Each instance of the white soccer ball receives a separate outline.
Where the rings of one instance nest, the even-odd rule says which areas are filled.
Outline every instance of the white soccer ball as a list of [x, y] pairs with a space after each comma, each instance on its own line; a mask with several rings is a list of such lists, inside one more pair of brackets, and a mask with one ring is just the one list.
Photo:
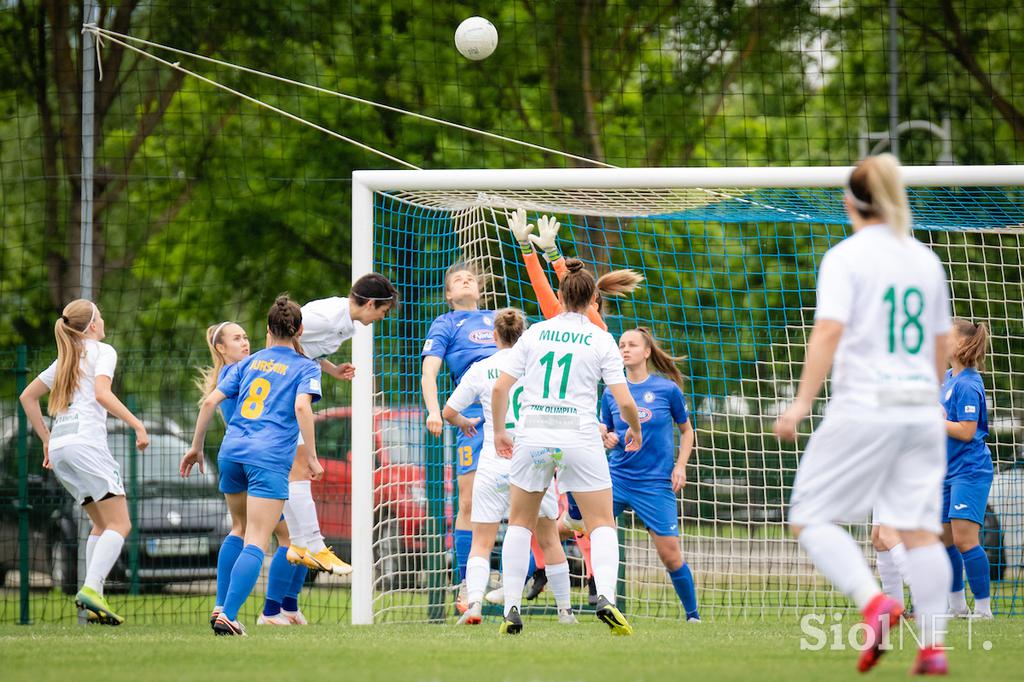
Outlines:
[[498, 34], [494, 25], [484, 17], [475, 16], [466, 19], [459, 25], [455, 33], [455, 44], [459, 52], [466, 58], [476, 61], [482, 60], [490, 56], [496, 48], [498, 43]]

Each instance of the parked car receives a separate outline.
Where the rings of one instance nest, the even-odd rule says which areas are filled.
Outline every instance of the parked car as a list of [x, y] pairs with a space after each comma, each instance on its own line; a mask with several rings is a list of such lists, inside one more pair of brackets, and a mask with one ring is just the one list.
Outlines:
[[[382, 408], [374, 413], [375, 450], [374, 491], [375, 558], [380, 572], [393, 586], [409, 586], [417, 583], [429, 535], [438, 532], [430, 529], [426, 469], [423, 463], [424, 439], [423, 414], [419, 408]], [[320, 481], [312, 483], [322, 533], [328, 544], [333, 545], [339, 555], [347, 560], [351, 557], [351, 494], [352, 490], [351, 449], [351, 407], [336, 407], [318, 411], [315, 416], [317, 448], [325, 473]], [[444, 470], [446, 506], [445, 519], [451, 517], [451, 467], [446, 464]]]
[[[195, 470], [189, 479], [181, 479], [178, 473], [180, 458], [190, 447], [175, 424], [150, 424], [150, 445], [143, 454], [134, 449], [134, 432], [112, 419], [108, 423], [108, 446], [119, 463], [129, 502], [137, 545], [127, 544], [110, 575], [111, 587], [130, 584], [135, 578], [141, 586], [158, 587], [171, 583], [213, 578], [216, 574], [217, 551], [231, 524], [222, 497], [217, 490], [215, 472], [208, 469], [204, 475]], [[79, 550], [89, 527], [88, 519], [51, 473], [41, 468], [42, 445], [28, 426], [30, 568], [34, 571], [50, 575], [55, 586], [72, 595], [79, 588], [80, 572]], [[18, 497], [17, 428], [14, 419], [5, 425], [0, 443], [0, 498], [16, 502], [2, 507], [0, 519], [0, 580], [19, 565], [18, 518], [16, 505]], [[136, 473], [132, 480], [131, 459], [135, 457]]]

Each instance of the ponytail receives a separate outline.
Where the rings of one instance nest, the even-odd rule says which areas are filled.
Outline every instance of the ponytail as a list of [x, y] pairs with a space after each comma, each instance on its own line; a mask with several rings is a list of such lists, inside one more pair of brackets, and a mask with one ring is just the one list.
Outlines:
[[644, 276], [630, 269], [623, 269], [609, 272], [597, 279], [597, 290], [604, 296], [620, 297], [631, 293], [638, 288], [640, 284], [644, 281]]
[[912, 222], [909, 204], [902, 177], [899, 161], [890, 153], [863, 158], [855, 167], [850, 176], [848, 195], [857, 211], [863, 218], [875, 218], [886, 223], [895, 234], [901, 237], [910, 236]]
[[649, 329], [645, 327], [638, 327], [633, 330], [640, 334], [651, 353], [649, 360], [657, 372], [674, 382], [682, 389], [684, 380], [683, 376], [676, 363], [683, 361], [686, 357], [673, 357], [662, 349]]
[[58, 354], [56, 372], [48, 403], [48, 414], [54, 417], [66, 411], [78, 387], [80, 376], [80, 364], [84, 351], [85, 333], [94, 320], [97, 310], [93, 302], [83, 299], [78, 299], [71, 302], [65, 307], [55, 323], [54, 331]]
[[974, 368], [981, 372], [985, 370], [984, 362], [988, 347], [990, 334], [987, 326], [984, 322], [976, 323], [964, 319], [956, 318], [953, 324], [959, 338], [959, 342], [953, 354], [955, 361], [965, 367]]
[[216, 387], [218, 378], [221, 371], [226, 364], [226, 360], [222, 353], [216, 347], [222, 337], [224, 329], [232, 323], [228, 320], [218, 324], [209, 326], [206, 331], [206, 341], [211, 355], [212, 365], [199, 370], [199, 374], [194, 381], [195, 386], [200, 390], [199, 405]]

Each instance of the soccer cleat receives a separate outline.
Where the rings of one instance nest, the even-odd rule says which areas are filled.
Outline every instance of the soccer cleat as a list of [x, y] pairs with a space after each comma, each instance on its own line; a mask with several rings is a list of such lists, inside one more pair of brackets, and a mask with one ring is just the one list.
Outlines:
[[688, 617], [686, 620], [687, 623], [694, 623], [698, 624], [702, 622], [700, 618], [698, 617]]
[[504, 605], [504, 590], [502, 585], [496, 588], [487, 592], [485, 596], [485, 601], [492, 604], [499, 605]]
[[517, 607], [513, 607], [504, 618], [499, 629], [499, 633], [513, 635], [519, 634], [522, 630], [523, 624]]
[[578, 519], [573, 518], [567, 511], [562, 516], [560, 520], [562, 526], [575, 533], [585, 534], [585, 527], [582, 518]]
[[482, 606], [480, 602], [474, 602], [469, 605], [467, 609], [462, 615], [457, 622], [457, 625], [479, 625], [482, 621]]
[[457, 586], [458, 590], [455, 602], [455, 606], [458, 613], [462, 614], [466, 613], [469, 607], [468, 596], [468, 590], [465, 581], [463, 581]]
[[321, 570], [337, 576], [344, 576], [352, 573], [352, 566], [341, 560], [333, 551], [332, 547], [325, 547], [324, 549], [314, 554], [307, 551], [305, 556], [315, 563], [317, 570]]
[[244, 627], [239, 621], [230, 621], [223, 612], [218, 617], [213, 627], [214, 633], [219, 636], [248, 636]]
[[991, 611], [983, 612], [978, 612], [976, 611], [971, 613], [969, 617], [973, 619], [980, 620], [993, 620], [994, 616]]
[[293, 545], [288, 548], [286, 555], [287, 561], [292, 564], [300, 564], [312, 570], [323, 570], [318, 562], [316, 562], [306, 548]]
[[212, 629], [223, 609], [223, 606], [215, 606], [210, 615], [209, 620]]
[[257, 620], [257, 625], [289, 626], [292, 624], [289, 618], [282, 613], [279, 613], [272, 616], [268, 616], [261, 613]]
[[971, 616], [971, 612], [967, 609], [962, 609], [964, 610], [950, 608], [948, 613], [952, 618], [966, 619]]
[[913, 666], [910, 671], [910, 675], [944, 675], [948, 674], [948, 662], [943, 650], [931, 647], [927, 647], [920, 650]]
[[282, 609], [281, 614], [289, 620], [291, 625], [308, 625], [308, 622], [300, 610], [292, 611], [287, 611]]
[[596, 606], [596, 616], [609, 627], [613, 635], [624, 636], [632, 635], [635, 632], [618, 608], [603, 596], [599, 596]]
[[81, 609], [88, 610], [96, 615], [98, 623], [105, 625], [118, 626], [124, 622], [124, 618], [115, 613], [109, 606], [104, 597], [91, 588], [87, 587], [83, 587], [76, 595], [75, 600], [76, 605]]
[[579, 622], [571, 608], [558, 610], [558, 623], [565, 625], [574, 625], [579, 623]]
[[596, 586], [593, 576], [588, 577], [588, 602], [590, 606], [596, 606], [598, 603], [599, 597], [597, 593]]
[[548, 581], [546, 576], [546, 572], [544, 568], [539, 568], [534, 571], [531, 587], [524, 598], [528, 600], [535, 600], [544, 590]]
[[883, 634], [898, 624], [904, 608], [899, 602], [884, 594], [878, 594], [871, 601], [864, 610], [864, 618], [863, 623], [867, 628], [867, 635], [864, 647], [858, 660], [857, 670], [861, 672], [866, 672], [876, 665], [878, 661], [886, 651], [882, 646], [884, 642]]

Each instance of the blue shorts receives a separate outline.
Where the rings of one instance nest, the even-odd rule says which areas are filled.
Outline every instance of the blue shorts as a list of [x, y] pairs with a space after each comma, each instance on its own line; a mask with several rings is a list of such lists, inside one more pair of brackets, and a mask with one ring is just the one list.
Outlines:
[[[480, 453], [482, 448], [484, 437], [483, 420], [477, 424], [476, 436], [466, 437], [461, 430], [456, 430], [456, 461], [457, 465], [456, 472], [459, 476], [469, 473], [475, 472], [478, 466]], [[460, 414], [470, 419], [484, 416], [481, 404], [474, 404]]]
[[966, 519], [983, 526], [986, 507], [993, 477], [991, 473], [984, 476], [959, 478], [943, 482], [942, 523], [950, 523], [951, 519]]
[[289, 475], [260, 466], [219, 459], [218, 464], [220, 472], [219, 491], [226, 494], [234, 494], [246, 492], [251, 496], [260, 498], [288, 500], [288, 482]]
[[631, 508], [652, 534], [660, 536], [679, 536], [678, 504], [676, 495], [672, 490], [671, 483], [667, 481], [649, 482], [642, 483], [616, 479], [613, 475], [612, 480], [613, 504], [613, 514], [617, 517], [627, 508]]

